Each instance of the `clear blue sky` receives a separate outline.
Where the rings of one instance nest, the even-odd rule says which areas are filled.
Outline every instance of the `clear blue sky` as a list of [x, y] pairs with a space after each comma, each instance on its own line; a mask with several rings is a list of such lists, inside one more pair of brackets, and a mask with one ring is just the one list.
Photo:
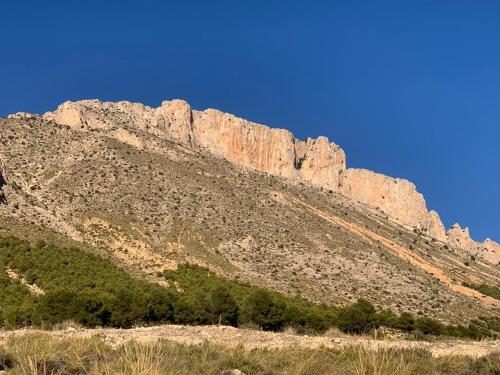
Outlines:
[[1, 1], [0, 3], [0, 117], [17, 111], [44, 112], [64, 101], [90, 98], [139, 101], [156, 107], [163, 99], [184, 98], [197, 109], [215, 107], [270, 126], [290, 129], [299, 137], [326, 135], [346, 150], [349, 166], [368, 168], [388, 175], [410, 179], [426, 197], [429, 207], [438, 210], [447, 227], [455, 221], [470, 227], [473, 237], [481, 240], [487, 236], [500, 241], [500, 2], [490, 1], [278, 1], [65, 1]]

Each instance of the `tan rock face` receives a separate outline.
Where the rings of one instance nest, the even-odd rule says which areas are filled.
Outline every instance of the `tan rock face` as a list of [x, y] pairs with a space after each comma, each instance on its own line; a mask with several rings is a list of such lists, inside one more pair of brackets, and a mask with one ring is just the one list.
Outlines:
[[470, 236], [469, 229], [467, 228], [461, 228], [459, 224], [454, 224], [447, 232], [448, 243], [455, 248], [464, 250], [473, 255], [478, 256], [491, 263], [496, 264], [500, 264], [500, 245], [491, 239], [487, 239], [482, 243], [474, 241]]
[[420, 226], [427, 222], [428, 213], [423, 195], [417, 191], [415, 185], [406, 180], [394, 178], [363, 169], [348, 169], [346, 181], [346, 194], [353, 199], [374, 207], [378, 208], [390, 216], [410, 226]]
[[471, 239], [469, 230], [467, 227], [461, 228], [459, 224], [455, 223], [447, 232], [448, 241], [451, 246], [469, 251], [473, 256], [479, 252], [479, 247], [477, 243]]
[[424, 227], [429, 235], [434, 238], [443, 242], [447, 242], [447, 237], [446, 233], [445, 228], [437, 212], [433, 210], [431, 210], [428, 215], [427, 223]]
[[16, 112], [18, 113], [8, 115], [7, 118], [10, 119], [28, 119], [37, 116], [37, 115], [25, 112]]
[[295, 163], [299, 169], [301, 178], [314, 184], [338, 191], [344, 186], [345, 181], [346, 163], [346, 159], [344, 151], [337, 145], [329, 142], [326, 137], [319, 137], [316, 139], [309, 138], [304, 142], [296, 140], [295, 149], [296, 158]]
[[76, 130], [104, 130], [117, 129], [122, 127], [128, 123], [133, 123], [138, 128], [145, 129], [151, 124], [154, 113], [154, 109], [137, 103], [130, 103], [125, 101], [119, 102], [102, 102], [98, 100], [83, 100], [76, 102], [66, 102], [62, 104], [53, 112], [47, 112], [43, 116], [46, 120], [55, 122], [61, 124], [67, 125]]
[[280, 129], [272, 129], [263, 125], [259, 125], [213, 109], [209, 109], [205, 111], [193, 113], [194, 124], [193, 128], [196, 145], [206, 149], [214, 154], [225, 158], [238, 165], [255, 169], [275, 175], [292, 178], [296, 176], [296, 171], [294, 165], [294, 141], [293, 136], [289, 131]]
[[190, 106], [186, 101], [180, 100], [174, 100], [172, 101], [164, 101], [161, 106], [154, 111], [154, 116], [152, 122], [152, 128], [172, 139], [179, 141], [181, 143], [192, 146], [194, 145], [192, 122], [192, 111]]
[[494, 264], [500, 264], [500, 244], [496, 243], [497, 242], [490, 240], [492, 239], [486, 239], [483, 243], [483, 250], [482, 254], [484, 259]]
[[214, 154], [221, 156], [240, 166], [246, 167], [279, 176], [302, 179], [317, 185], [335, 189], [342, 183], [345, 170], [345, 155], [338, 145], [329, 142], [327, 138], [321, 137], [315, 140], [310, 138], [305, 142], [295, 139], [290, 131], [279, 129], [273, 129], [262, 125], [256, 124], [216, 110], [211, 109], [201, 112], [194, 111], [194, 136], [196, 145], [207, 149]]

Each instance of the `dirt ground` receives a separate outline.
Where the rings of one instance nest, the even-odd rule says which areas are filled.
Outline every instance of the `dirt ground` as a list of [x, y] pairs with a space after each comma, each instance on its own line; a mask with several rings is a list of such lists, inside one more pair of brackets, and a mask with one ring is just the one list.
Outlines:
[[110, 329], [106, 328], [90, 329], [76, 329], [71, 327], [63, 330], [47, 331], [42, 331], [31, 329], [23, 329], [11, 331], [0, 331], [0, 345], [5, 345], [11, 337], [40, 333], [47, 333], [55, 337], [90, 337], [95, 336], [114, 346], [132, 340], [140, 342], [153, 342], [160, 339], [164, 339], [181, 344], [198, 344], [206, 341], [230, 347], [241, 345], [245, 348], [250, 350], [256, 348], [283, 348], [288, 347], [314, 349], [323, 347], [340, 349], [347, 346], [364, 346], [371, 349], [388, 348], [417, 348], [426, 349], [435, 356], [458, 355], [464, 355], [476, 357], [484, 356], [494, 352], [500, 352], [500, 340], [470, 341], [455, 340], [430, 342], [393, 339], [376, 340], [370, 337], [357, 337], [353, 336], [335, 337], [331, 335], [315, 336], [268, 332], [222, 326], [190, 326], [164, 325], [160, 326], [125, 329]]

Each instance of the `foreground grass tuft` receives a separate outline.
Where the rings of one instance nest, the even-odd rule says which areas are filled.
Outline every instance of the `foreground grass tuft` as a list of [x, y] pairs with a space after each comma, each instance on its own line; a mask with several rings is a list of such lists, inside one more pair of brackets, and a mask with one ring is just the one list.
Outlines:
[[182, 345], [162, 340], [152, 343], [129, 342], [118, 346], [113, 346], [96, 337], [90, 338], [59, 338], [44, 334], [31, 334], [11, 339], [0, 351], [0, 364], [8, 374], [51, 374], [55, 375], [70, 374], [106, 374], [154, 375], [173, 374], [177, 375], [234, 374], [238, 370], [247, 375], [271, 374], [304, 375], [314, 374], [371, 375], [408, 375], [412, 374], [479, 375], [495, 375], [500, 373], [500, 353], [477, 359], [467, 357], [453, 356], [434, 358], [427, 351], [419, 349], [395, 349], [372, 351], [362, 347], [350, 347], [343, 350], [321, 349], [314, 350], [282, 349], [264, 349], [246, 350], [241, 347], [229, 348], [208, 343], [196, 345]]

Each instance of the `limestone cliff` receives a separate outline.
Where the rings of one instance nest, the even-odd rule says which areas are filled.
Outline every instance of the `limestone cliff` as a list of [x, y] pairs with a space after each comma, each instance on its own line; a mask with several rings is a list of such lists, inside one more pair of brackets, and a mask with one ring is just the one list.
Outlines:
[[247, 167], [279, 176], [302, 179], [335, 190], [343, 181], [343, 176], [346, 168], [344, 152], [336, 145], [330, 142], [324, 137], [313, 139], [308, 138], [305, 142], [295, 139], [292, 133], [283, 129], [274, 129], [244, 120], [217, 110], [209, 109], [202, 112], [194, 111], [194, 137], [196, 145], [207, 149], [214, 154], [221, 156], [240, 166]]
[[497, 243], [488, 238], [483, 243], [483, 248], [482, 255], [484, 259], [494, 264], [500, 264], [500, 244]]
[[469, 229], [468, 227], [463, 228], [456, 222], [447, 232], [448, 241], [450, 245], [456, 248], [466, 249], [474, 255], [478, 253], [478, 244], [471, 239]]
[[[404, 179], [394, 178], [363, 169], [347, 169], [345, 154], [341, 148], [324, 137], [302, 141], [296, 139], [289, 130], [269, 128], [214, 109], [199, 111], [193, 110], [188, 103], [182, 100], [163, 101], [159, 108], [152, 108], [142, 104], [126, 102], [102, 102], [98, 100], [83, 100], [76, 102], [65, 102], [54, 111], [43, 115], [44, 119], [69, 126], [78, 131], [106, 131], [111, 135], [140, 149], [145, 146], [137, 132], [150, 133], [162, 139], [176, 142], [188, 148], [206, 151], [226, 159], [239, 166], [287, 178], [305, 181], [341, 193], [354, 200], [380, 210], [405, 225], [420, 228], [436, 239], [464, 249], [474, 254], [485, 254], [485, 259], [495, 262], [500, 258], [499, 245], [489, 239], [481, 245], [471, 240], [467, 228], [463, 230], [456, 224], [447, 233], [436, 211], [428, 211], [424, 197], [417, 190], [414, 184]], [[19, 118], [29, 118], [32, 114], [20, 113], [12, 116]]]
[[453, 247], [466, 250], [473, 255], [477, 255], [494, 264], [500, 264], [500, 245], [491, 239], [487, 239], [482, 243], [474, 241], [470, 236], [469, 227], [461, 228], [459, 224], [454, 224], [447, 232], [448, 243]]
[[345, 155], [342, 149], [324, 137], [313, 139], [308, 138], [305, 142], [295, 139], [292, 133], [283, 129], [275, 129], [260, 125], [217, 110], [193, 111], [187, 102], [181, 100], [165, 101], [156, 109], [140, 104], [125, 102], [101, 102], [97, 100], [85, 100], [76, 102], [65, 102], [54, 111], [42, 115], [45, 119], [69, 126], [78, 130], [117, 130], [130, 123], [137, 129], [148, 132], [163, 138], [176, 141], [188, 147], [205, 149], [238, 165], [279, 176], [304, 180], [333, 190], [342, 185], [345, 171]]
[[415, 185], [408, 181], [403, 179], [394, 178], [363, 169], [351, 169], [347, 169], [347, 177], [346, 194], [355, 200], [379, 209], [401, 222], [411, 226], [420, 226], [427, 221], [428, 213], [423, 195], [417, 191]]
[[432, 237], [437, 239], [443, 242], [447, 242], [448, 240], [446, 233], [445, 228], [437, 212], [432, 209], [429, 213], [427, 222], [424, 226], [427, 230], [428, 234]]

